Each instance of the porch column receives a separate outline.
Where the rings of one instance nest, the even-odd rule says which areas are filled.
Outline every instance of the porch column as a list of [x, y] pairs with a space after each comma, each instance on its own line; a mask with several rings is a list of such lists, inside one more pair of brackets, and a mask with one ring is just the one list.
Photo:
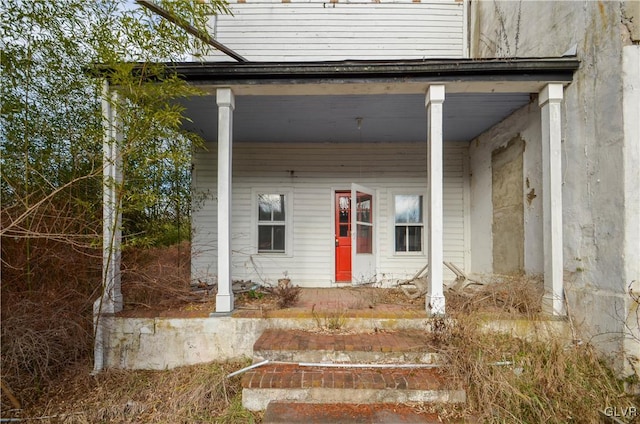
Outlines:
[[230, 88], [218, 88], [216, 94], [218, 109], [218, 177], [217, 187], [218, 209], [217, 227], [218, 243], [218, 264], [217, 268], [218, 276], [218, 290], [216, 300], [216, 313], [229, 314], [234, 308], [234, 301], [232, 289], [231, 268], [231, 225], [232, 161], [232, 142], [233, 112], [235, 105], [234, 94]]
[[539, 92], [539, 105], [541, 109], [542, 141], [543, 185], [543, 224], [544, 256], [544, 281], [545, 291], [543, 301], [543, 307], [545, 312], [555, 315], [565, 315], [563, 284], [563, 244], [562, 221], [562, 184], [561, 161], [561, 129], [562, 124], [561, 105], [563, 97], [563, 84], [548, 84]]
[[121, 289], [121, 264], [122, 214], [121, 210], [122, 158], [120, 153], [121, 133], [118, 126], [117, 111], [115, 107], [118, 100], [117, 94], [110, 89], [109, 84], [106, 80], [103, 84], [101, 104], [102, 112], [103, 138], [103, 243], [102, 266], [102, 295], [93, 303], [94, 345], [94, 373], [101, 371], [104, 367], [106, 340], [109, 331], [104, 318], [104, 314], [111, 314], [121, 311], [123, 307], [123, 299]]
[[427, 205], [428, 215], [428, 230], [427, 234], [428, 256], [428, 292], [426, 296], [426, 310], [431, 315], [445, 315], [445, 300], [443, 292], [443, 145], [443, 104], [445, 96], [445, 85], [431, 85], [427, 91], [425, 103], [427, 112], [428, 135], [427, 139], [428, 199]]
[[121, 311], [123, 307], [123, 301], [121, 289], [121, 266], [122, 213], [121, 209], [122, 159], [119, 146], [122, 140], [122, 136], [118, 121], [117, 110], [115, 106], [118, 100], [117, 93], [110, 90], [108, 82], [105, 82], [103, 87], [102, 102], [103, 126], [104, 130], [103, 143], [103, 276], [103, 293], [100, 313], [113, 313]]

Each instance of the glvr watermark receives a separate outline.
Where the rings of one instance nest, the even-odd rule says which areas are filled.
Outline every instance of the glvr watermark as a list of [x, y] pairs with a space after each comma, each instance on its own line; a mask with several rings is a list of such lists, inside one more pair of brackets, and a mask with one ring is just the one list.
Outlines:
[[[634, 419], [640, 416], [640, 410], [637, 406], [617, 407], [613, 406], [609, 406], [604, 408], [602, 412], [605, 417], [616, 419], [614, 418], [618, 418], [625, 419], [625, 420]], [[618, 422], [617, 420], [612, 422]]]

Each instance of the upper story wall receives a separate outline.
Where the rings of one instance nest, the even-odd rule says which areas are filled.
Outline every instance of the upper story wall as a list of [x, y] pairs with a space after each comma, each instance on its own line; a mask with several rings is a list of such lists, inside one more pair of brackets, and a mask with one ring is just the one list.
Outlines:
[[[466, 2], [459, 0], [375, 0], [371, 1], [271, 0], [238, 0], [229, 5], [233, 15], [213, 16], [210, 21], [211, 32], [218, 41], [251, 61], [309, 61], [444, 58], [467, 58]], [[219, 51], [211, 50], [205, 55], [204, 60], [213, 61], [228, 61], [233, 60]]]

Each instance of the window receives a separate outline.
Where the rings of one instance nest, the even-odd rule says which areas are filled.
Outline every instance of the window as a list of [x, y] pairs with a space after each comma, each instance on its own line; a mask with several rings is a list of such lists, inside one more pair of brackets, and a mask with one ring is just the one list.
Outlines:
[[258, 194], [258, 252], [262, 252], [285, 253], [286, 230], [285, 209], [285, 194]]
[[356, 223], [357, 227], [356, 246], [356, 253], [373, 253], [373, 224], [372, 207], [373, 199], [371, 195], [366, 193], [357, 192], [356, 197]]
[[421, 252], [423, 243], [423, 196], [419, 195], [394, 195], [394, 201], [395, 223], [395, 252]]

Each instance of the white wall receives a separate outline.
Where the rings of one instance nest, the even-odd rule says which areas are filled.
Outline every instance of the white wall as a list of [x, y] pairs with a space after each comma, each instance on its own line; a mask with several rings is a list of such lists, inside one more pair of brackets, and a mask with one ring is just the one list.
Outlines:
[[[238, 142], [234, 144], [233, 184], [232, 273], [234, 279], [274, 282], [286, 272], [296, 285], [329, 287], [334, 280], [334, 239], [332, 198], [334, 190], [349, 190], [353, 182], [376, 190], [375, 209], [374, 213], [378, 278], [390, 282], [411, 276], [426, 263], [426, 254], [396, 256], [394, 249], [391, 195], [410, 192], [426, 196], [426, 143], [332, 144], [310, 143], [246, 143]], [[193, 212], [192, 275], [194, 279], [214, 280], [216, 263], [215, 211], [216, 145], [210, 142], [206, 151], [199, 151], [194, 156], [194, 182], [201, 191], [211, 186], [212, 193], [208, 200]], [[444, 194], [445, 220], [445, 259], [465, 268], [465, 243], [464, 198], [467, 181], [464, 170], [467, 147], [454, 143], [445, 143]], [[258, 190], [290, 193], [293, 201], [293, 233], [291, 254], [258, 254], [255, 242], [254, 198]]]
[[[313, 0], [309, 1], [294, 0], [290, 2], [250, 0], [246, 2], [232, 2], [229, 6], [233, 14], [212, 17], [210, 22], [211, 32], [218, 41], [251, 61], [312, 61], [358, 59], [409, 59], [467, 57], [466, 38], [466, 2], [451, 0], [435, 0], [416, 2], [410, 0], [374, 2], [334, 2]], [[205, 60], [233, 60], [215, 49], [205, 54]]]

